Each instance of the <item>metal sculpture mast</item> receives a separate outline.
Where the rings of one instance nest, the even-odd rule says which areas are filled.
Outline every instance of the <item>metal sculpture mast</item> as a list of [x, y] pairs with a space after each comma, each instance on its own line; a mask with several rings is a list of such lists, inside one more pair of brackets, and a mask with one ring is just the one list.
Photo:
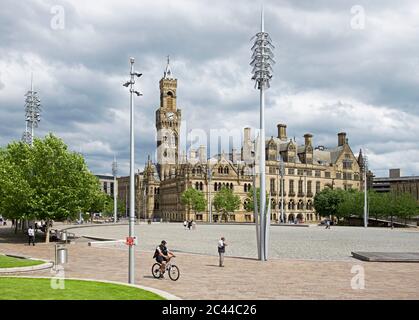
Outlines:
[[33, 82], [33, 75], [31, 75], [31, 88], [25, 95], [26, 99], [25, 100], [25, 114], [26, 128], [22, 138], [23, 141], [32, 146], [34, 141], [34, 129], [38, 127], [40, 121], [41, 105], [40, 100], [36, 91], [34, 91]]
[[260, 159], [259, 163], [260, 169], [260, 203], [259, 207], [260, 217], [259, 221], [260, 225], [260, 260], [265, 261], [267, 260], [268, 239], [268, 230], [270, 223], [270, 213], [266, 209], [266, 204], [265, 155], [265, 116], [264, 112], [265, 106], [265, 90], [270, 88], [270, 81], [272, 78], [273, 74], [272, 66], [275, 64], [273, 52], [274, 48], [272, 41], [269, 35], [265, 30], [264, 25], [264, 9], [262, 6], [261, 19], [261, 31], [256, 34], [254, 38], [254, 44], [251, 50], [253, 51], [252, 60], [250, 64], [253, 68], [252, 73], [253, 74], [252, 78], [255, 82], [255, 88], [259, 89], [260, 93], [260, 142], [259, 152]]

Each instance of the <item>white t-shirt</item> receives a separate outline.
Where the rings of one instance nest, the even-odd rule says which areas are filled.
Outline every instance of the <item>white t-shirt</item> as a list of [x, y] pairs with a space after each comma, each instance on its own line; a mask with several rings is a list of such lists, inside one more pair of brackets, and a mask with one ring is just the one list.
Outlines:
[[224, 247], [224, 241], [223, 240], [219, 240], [218, 245], [219, 249], [220, 248]]
[[29, 230], [28, 228], [28, 235], [30, 236], [34, 236], [34, 231], [31, 227]]

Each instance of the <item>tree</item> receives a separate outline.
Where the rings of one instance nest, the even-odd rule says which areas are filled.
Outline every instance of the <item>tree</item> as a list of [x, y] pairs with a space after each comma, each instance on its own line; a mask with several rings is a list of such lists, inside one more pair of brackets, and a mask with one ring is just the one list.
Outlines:
[[109, 196], [100, 190], [99, 186], [91, 193], [90, 197], [89, 204], [85, 211], [89, 213], [90, 219], [92, 223], [93, 221], [93, 214], [96, 213], [104, 212], [106, 209], [107, 202], [110, 201]]
[[191, 208], [195, 213], [195, 214], [200, 211], [204, 211], [206, 207], [206, 201], [203, 193], [193, 188], [189, 188], [182, 193], [181, 198], [181, 202], [182, 204], [187, 206], [188, 208], [188, 216]]
[[[2, 152], [2, 163], [3, 169], [10, 173], [6, 175], [8, 181], [15, 181], [15, 190], [6, 182], [9, 191], [11, 190], [10, 200], [5, 196], [1, 195], [2, 210], [6, 210], [15, 217], [26, 218], [35, 218], [46, 221], [46, 242], [49, 242], [50, 220], [62, 220], [77, 217], [80, 212], [84, 212], [93, 205], [99, 193], [99, 181], [88, 169], [83, 157], [78, 153], [70, 152], [64, 142], [50, 133], [43, 139], [35, 139], [33, 148], [22, 142], [16, 142], [9, 144], [6, 150]], [[9, 204], [13, 202], [14, 208]]]
[[[113, 217], [114, 213], [114, 201], [113, 197], [106, 194], [104, 194], [105, 196], [104, 206], [103, 210], [103, 214], [108, 217], [110, 216]], [[123, 203], [117, 199], [117, 213], [123, 212], [125, 211], [125, 207], [124, 203]]]
[[91, 205], [98, 193], [99, 187], [98, 179], [89, 171], [82, 155], [75, 152], [70, 152], [64, 142], [50, 133], [44, 140], [36, 139], [32, 148], [33, 160], [33, 175], [31, 181], [31, 186], [35, 190], [31, 208], [38, 218], [46, 221], [46, 242], [49, 242], [49, 228], [51, 220], [74, 219], [79, 213], [87, 210]]
[[326, 188], [319, 193], [318, 192], [314, 198], [314, 202], [313, 206], [318, 214], [323, 217], [331, 216], [335, 216], [339, 218], [342, 217], [342, 213], [339, 209], [339, 205], [345, 200], [345, 191], [338, 189], [334, 189]]
[[[254, 210], [254, 195], [252, 187], [251, 190], [248, 192], [246, 200], [245, 210], [249, 212], [253, 212]], [[259, 207], [260, 201], [260, 188], [256, 188], [256, 195], [258, 207]], [[269, 196], [267, 192], [266, 194], [266, 202], [267, 204], [269, 200]]]
[[[26, 214], [30, 212], [30, 200], [32, 196], [32, 190], [25, 178], [25, 166], [20, 162], [21, 166], [17, 165], [20, 163], [13, 163], [6, 149], [0, 149], [0, 214], [7, 219], [12, 219], [16, 220], [24, 218]], [[24, 152], [20, 153], [19, 157], [20, 161], [28, 155], [28, 150], [23, 150]], [[16, 223], [15, 233], [17, 229], [18, 224]]]
[[396, 196], [395, 200], [395, 212], [398, 217], [401, 218], [405, 220], [405, 226], [407, 223], [407, 219], [417, 214], [418, 210], [417, 203], [414, 197], [409, 193], [403, 193], [401, 194]]
[[234, 194], [230, 188], [223, 187], [220, 191], [218, 191], [214, 198], [213, 203], [215, 208], [217, 212], [221, 213], [222, 218], [227, 222], [229, 219], [229, 215], [233, 213], [240, 208], [240, 197]]
[[354, 189], [349, 190], [334, 190], [337, 194], [337, 198], [340, 200], [337, 206], [335, 215], [339, 218], [347, 219], [353, 216], [363, 217], [364, 205], [364, 197], [363, 193], [359, 191]]

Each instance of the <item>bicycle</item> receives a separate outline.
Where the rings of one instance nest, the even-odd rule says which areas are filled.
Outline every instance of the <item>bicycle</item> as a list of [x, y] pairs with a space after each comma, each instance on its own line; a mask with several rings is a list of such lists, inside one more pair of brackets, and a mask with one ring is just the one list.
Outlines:
[[[172, 264], [171, 260], [166, 264], [166, 268], [165, 271], [167, 271], [171, 280], [173, 281], [177, 281], [178, 280], [180, 276], [180, 272], [178, 267], [176, 265]], [[152, 273], [154, 278], [160, 278], [161, 276], [161, 264], [157, 262], [153, 264], [152, 269]]]

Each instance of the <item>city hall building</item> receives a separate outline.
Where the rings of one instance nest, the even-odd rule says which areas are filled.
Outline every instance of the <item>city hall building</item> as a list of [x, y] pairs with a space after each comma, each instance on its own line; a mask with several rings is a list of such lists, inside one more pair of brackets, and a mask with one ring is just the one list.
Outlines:
[[[241, 200], [240, 208], [230, 215], [230, 221], [243, 222], [253, 222], [253, 212], [246, 211], [246, 204], [249, 200], [249, 192], [253, 184], [253, 171], [258, 172], [257, 155], [257, 147], [250, 128], [244, 128], [241, 150], [233, 149], [227, 153], [223, 152], [208, 158], [206, 147], [202, 146], [186, 155], [179, 145], [182, 113], [177, 104], [177, 80], [173, 76], [168, 62], [163, 77], [160, 81], [160, 105], [155, 114], [155, 122], [157, 133], [157, 163], [153, 163], [149, 157], [143, 172], [138, 172], [135, 177], [136, 185], [136, 216], [142, 219], [155, 219], [167, 221], [182, 221], [192, 219], [196, 221], [209, 221], [210, 204], [219, 190], [224, 187], [230, 188]], [[286, 124], [277, 124], [278, 136], [266, 138], [266, 189], [270, 196], [272, 221], [278, 221], [281, 210], [281, 185], [283, 186], [285, 222], [296, 221], [307, 222], [320, 220], [313, 207], [314, 196], [325, 188], [352, 189], [362, 189], [363, 165], [362, 153], [356, 158], [348, 143], [346, 133], [338, 133], [336, 146], [328, 148], [321, 146], [315, 147], [312, 134], [308, 133], [304, 135], [304, 144], [298, 144], [296, 140], [288, 137]], [[189, 188], [194, 188], [204, 193], [207, 203], [206, 211], [196, 213], [181, 204], [181, 194]], [[129, 177], [120, 177], [118, 181], [118, 198], [126, 204], [126, 212], [129, 212]], [[212, 207], [212, 221], [218, 221], [222, 218]], [[284, 166], [283, 184], [281, 184], [280, 161]], [[256, 173], [256, 185], [259, 185], [259, 178]]]

